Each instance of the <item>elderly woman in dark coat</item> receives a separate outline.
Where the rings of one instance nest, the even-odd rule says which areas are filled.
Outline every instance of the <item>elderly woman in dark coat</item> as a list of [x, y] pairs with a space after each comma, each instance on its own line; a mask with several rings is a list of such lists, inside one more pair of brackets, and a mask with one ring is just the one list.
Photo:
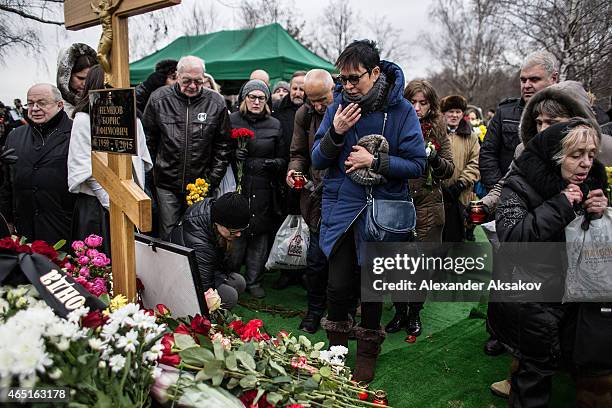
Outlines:
[[266, 296], [261, 284], [268, 248], [268, 237], [272, 227], [273, 191], [273, 183], [285, 169], [286, 162], [283, 158], [284, 144], [281, 125], [278, 120], [270, 116], [271, 112], [267, 102], [270, 97], [269, 87], [262, 80], [251, 80], [244, 85], [241, 91], [239, 111], [230, 114], [230, 121], [233, 129], [246, 128], [254, 132], [254, 137], [248, 141], [245, 148], [238, 148], [235, 155], [236, 159], [243, 162], [244, 173], [241, 180], [236, 181], [240, 184], [242, 193], [249, 199], [251, 218], [248, 230], [235, 242], [231, 262], [237, 271], [245, 260], [246, 264], [246, 277], [247, 289], [256, 299]]
[[[496, 228], [500, 242], [565, 242], [565, 227], [582, 211], [596, 218], [602, 215], [608, 203], [603, 191], [606, 187], [605, 168], [595, 158], [600, 142], [600, 134], [587, 120], [574, 118], [568, 122], [553, 125], [533, 138], [516, 162], [516, 166], [504, 184], [496, 215]], [[579, 306], [558, 303], [510, 302], [497, 304], [496, 310], [497, 316], [488, 322], [492, 331], [513, 353], [519, 361], [518, 367], [511, 375], [510, 407], [544, 407], [549, 405], [552, 375], [561, 366], [562, 354], [567, 354], [568, 342], [563, 334], [574, 308]], [[508, 278], [515, 282], [519, 277], [524, 281], [530, 279], [546, 282], [547, 288], [554, 291], [560, 300], [563, 291], [565, 256], [554, 250], [547, 251], [539, 249], [536, 263], [519, 261], [512, 269]]]

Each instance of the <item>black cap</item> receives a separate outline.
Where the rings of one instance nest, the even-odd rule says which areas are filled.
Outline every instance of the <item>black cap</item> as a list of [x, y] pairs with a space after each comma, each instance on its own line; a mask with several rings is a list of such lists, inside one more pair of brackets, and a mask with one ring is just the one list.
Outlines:
[[248, 227], [250, 219], [249, 210], [249, 204], [248, 199], [241, 194], [236, 192], [231, 192], [223, 195], [214, 201], [211, 208], [211, 217], [213, 222], [230, 229], [243, 229]]

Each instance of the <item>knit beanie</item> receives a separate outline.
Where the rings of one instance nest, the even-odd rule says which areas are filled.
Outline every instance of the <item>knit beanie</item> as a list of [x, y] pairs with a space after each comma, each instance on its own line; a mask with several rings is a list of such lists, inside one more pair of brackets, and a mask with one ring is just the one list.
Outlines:
[[284, 81], [278, 81], [274, 86], [272, 92], [273, 93], [275, 93], [276, 90], [280, 88], [284, 88], [288, 93], [290, 90], [290, 85], [288, 82]]
[[214, 201], [211, 207], [211, 217], [213, 222], [230, 229], [243, 229], [248, 227], [250, 219], [248, 199], [241, 194], [236, 192], [230, 192], [223, 195]]
[[249, 93], [255, 90], [259, 90], [263, 92], [268, 100], [270, 99], [270, 90], [266, 83], [260, 80], [250, 80], [243, 86], [241, 94], [240, 93], [241, 100], [244, 100]]
[[458, 95], [450, 95], [443, 98], [440, 102], [440, 107], [442, 112], [446, 112], [452, 109], [458, 109], [462, 111], [465, 111], [467, 107], [467, 103], [466, 99], [462, 96]]

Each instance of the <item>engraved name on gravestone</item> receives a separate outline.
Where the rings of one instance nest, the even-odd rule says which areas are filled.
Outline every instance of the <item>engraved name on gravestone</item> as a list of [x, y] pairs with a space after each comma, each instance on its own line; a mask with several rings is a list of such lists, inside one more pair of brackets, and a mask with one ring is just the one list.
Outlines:
[[137, 141], [135, 95], [134, 88], [94, 90], [89, 92], [90, 109], [91, 139], [92, 151], [98, 151], [137, 155]]

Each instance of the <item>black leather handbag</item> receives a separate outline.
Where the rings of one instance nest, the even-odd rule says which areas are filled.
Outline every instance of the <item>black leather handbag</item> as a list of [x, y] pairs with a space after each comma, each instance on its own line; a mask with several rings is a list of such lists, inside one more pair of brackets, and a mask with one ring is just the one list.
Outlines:
[[[408, 200], [393, 200], [375, 199], [372, 195], [372, 188], [370, 185], [367, 189], [366, 226], [365, 230], [367, 242], [406, 242], [415, 240], [416, 212], [412, 199]], [[385, 127], [387, 119], [387, 112], [385, 112], [383, 121], [382, 134], [384, 136]]]
[[412, 200], [386, 200], [373, 198], [370, 190], [367, 197], [366, 218], [366, 241], [371, 242], [404, 242], [415, 241], [416, 212]]

